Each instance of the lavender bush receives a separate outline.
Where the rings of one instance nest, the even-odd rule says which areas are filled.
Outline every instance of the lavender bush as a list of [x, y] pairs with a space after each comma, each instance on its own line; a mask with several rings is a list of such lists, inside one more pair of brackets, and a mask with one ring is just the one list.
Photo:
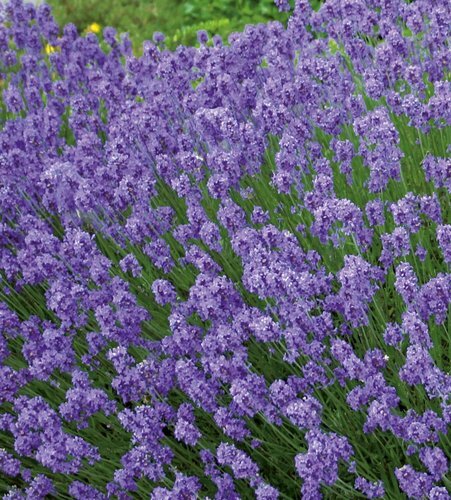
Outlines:
[[[70, 23], [60, 33], [47, 5], [34, 6], [13, 0], [0, 8], [0, 72], [2, 95], [0, 114], [0, 490], [6, 499], [76, 498], [229, 499], [406, 498], [450, 499], [451, 477], [449, 472], [451, 405], [449, 310], [451, 290], [450, 159], [449, 2], [442, 0], [327, 0], [317, 11], [305, 0], [298, 0], [286, 26], [274, 21], [231, 34], [227, 43], [199, 32], [200, 46], [166, 50], [161, 34], [143, 45], [143, 57], [134, 57], [129, 39], [106, 27], [100, 40], [92, 33], [80, 37]], [[288, 1], [277, 0], [279, 9], [289, 9]]]

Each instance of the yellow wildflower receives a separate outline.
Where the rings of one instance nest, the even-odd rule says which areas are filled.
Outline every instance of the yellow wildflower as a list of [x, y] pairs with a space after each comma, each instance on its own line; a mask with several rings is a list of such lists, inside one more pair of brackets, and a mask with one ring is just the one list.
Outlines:
[[57, 48], [49, 44], [46, 44], [45, 49], [45, 53], [48, 55], [52, 53], [56, 52]]
[[101, 25], [98, 23], [94, 22], [88, 26], [86, 30], [87, 32], [91, 32], [96, 34], [100, 33], [101, 29]]

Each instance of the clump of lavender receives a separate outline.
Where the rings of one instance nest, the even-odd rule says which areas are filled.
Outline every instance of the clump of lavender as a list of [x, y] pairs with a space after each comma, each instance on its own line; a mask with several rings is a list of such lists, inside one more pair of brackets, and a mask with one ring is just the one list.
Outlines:
[[143, 44], [141, 57], [135, 55], [128, 37], [106, 27], [102, 35], [80, 35], [72, 23], [59, 30], [48, 7], [11, 0], [0, 5], [0, 491], [4, 498], [198, 498], [274, 500], [278, 498], [450, 498], [448, 429], [451, 424], [449, 306], [451, 300], [449, 199], [450, 179], [448, 4], [444, 0], [382, 3], [326, 0], [316, 10], [305, 0], [275, 2], [282, 11], [293, 9], [286, 26], [276, 22], [248, 27], [224, 40], [200, 30], [198, 46], [167, 50], [162, 32]]

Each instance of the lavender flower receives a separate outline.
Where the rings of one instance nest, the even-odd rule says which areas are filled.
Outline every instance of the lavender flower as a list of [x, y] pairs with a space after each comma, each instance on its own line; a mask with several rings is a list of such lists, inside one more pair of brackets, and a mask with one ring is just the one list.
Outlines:
[[257, 478], [259, 474], [258, 468], [256, 464], [241, 450], [232, 445], [224, 443], [221, 443], [218, 447], [216, 453], [217, 459], [219, 464], [228, 466], [231, 468], [236, 479], [243, 479], [252, 480]]
[[298, 454], [295, 458], [296, 469], [299, 475], [304, 481], [302, 488], [302, 494], [308, 497], [312, 495], [319, 495], [320, 484], [333, 485], [338, 479], [338, 464], [340, 460], [346, 461], [350, 459], [352, 453], [352, 449], [345, 438], [337, 436], [336, 434], [326, 434], [318, 430], [310, 430], [306, 436], [308, 447], [308, 451], [303, 454]]
[[404, 465], [404, 466], [395, 470], [395, 474], [400, 486], [401, 490], [406, 493], [409, 497], [418, 498], [425, 496], [427, 496], [432, 486], [432, 476], [422, 472], [418, 472], [409, 465]]
[[374, 482], [369, 481], [365, 478], [358, 476], [355, 481], [355, 488], [361, 491], [365, 494], [367, 498], [380, 498], [384, 496], [385, 492], [383, 486], [382, 481]]
[[446, 263], [451, 263], [451, 225], [441, 225], [437, 227], [437, 240], [440, 246], [444, 259]]
[[192, 406], [188, 404], [182, 404], [179, 408], [177, 412], [177, 420], [174, 433], [175, 437], [179, 440], [183, 442], [188, 445], [195, 446], [201, 436], [200, 432], [197, 428], [194, 423], [195, 419]]

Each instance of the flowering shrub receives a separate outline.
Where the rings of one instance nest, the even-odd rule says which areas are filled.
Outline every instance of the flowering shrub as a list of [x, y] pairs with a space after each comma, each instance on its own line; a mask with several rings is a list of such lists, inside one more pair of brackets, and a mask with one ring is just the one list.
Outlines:
[[[228, 42], [199, 33], [200, 48], [165, 49], [162, 35], [145, 44], [142, 58], [134, 57], [129, 39], [106, 27], [102, 34], [109, 47], [103, 51], [94, 32], [81, 37], [70, 23], [60, 35], [47, 4], [36, 7], [13, 0], [0, 8], [0, 74], [3, 100], [0, 118], [0, 405], [0, 489], [7, 499], [56, 497], [81, 499], [174, 498], [423, 498], [448, 499], [451, 482], [449, 471], [451, 406], [449, 307], [451, 293], [449, 199], [451, 163], [449, 157], [450, 91], [448, 35], [449, 3], [444, 0], [427, 1], [327, 0], [317, 11], [305, 0], [298, 0], [286, 27], [277, 22], [253, 26], [230, 36]], [[278, 8], [289, 9], [288, 1], [277, 1]]]

